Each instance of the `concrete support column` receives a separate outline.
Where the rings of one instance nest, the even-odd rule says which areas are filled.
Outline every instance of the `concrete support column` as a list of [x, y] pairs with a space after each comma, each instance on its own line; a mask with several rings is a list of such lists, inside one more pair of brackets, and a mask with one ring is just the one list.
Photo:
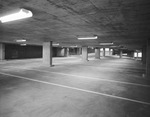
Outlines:
[[5, 58], [5, 45], [2, 43], [0, 43], [0, 60], [4, 60]]
[[149, 78], [150, 78], [150, 39], [148, 39], [147, 42], [146, 55], [146, 77]]
[[64, 48], [64, 56], [67, 57], [67, 48]]
[[142, 49], [142, 63], [145, 64], [146, 64], [146, 49], [145, 45]]
[[88, 61], [88, 47], [87, 46], [83, 46], [82, 49], [82, 60], [84, 61]]
[[61, 48], [60, 52], [60, 56], [64, 57], [65, 55], [66, 57], [65, 48]]
[[105, 58], [105, 48], [103, 48], [103, 55]]
[[120, 54], [119, 55], [121, 59], [122, 57], [122, 50], [120, 48]]
[[82, 49], [83, 48], [79, 47], [79, 55], [83, 54], [82, 53]]
[[100, 49], [99, 48], [95, 48], [95, 59], [100, 59]]
[[100, 48], [100, 56], [103, 56], [103, 48]]
[[111, 48], [109, 48], [109, 55], [111, 55]]
[[67, 56], [69, 56], [70, 55], [69, 50], [69, 48], [67, 48]]
[[48, 42], [44, 42], [43, 45], [43, 63], [51, 67], [53, 66], [52, 63], [52, 41]]

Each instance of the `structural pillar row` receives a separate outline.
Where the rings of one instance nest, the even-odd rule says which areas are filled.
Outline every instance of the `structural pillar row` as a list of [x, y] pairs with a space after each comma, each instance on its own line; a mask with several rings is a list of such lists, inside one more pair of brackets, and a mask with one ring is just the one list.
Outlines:
[[82, 60], [84, 61], [88, 61], [88, 47], [87, 46], [83, 46], [82, 49]]
[[5, 44], [1, 43], [0, 44], [0, 60], [4, 60], [5, 58]]
[[146, 55], [146, 77], [149, 78], [150, 78], [150, 39], [148, 39], [147, 42]]
[[49, 66], [52, 67], [53, 66], [52, 63], [52, 41], [48, 42], [44, 42], [43, 45], [43, 62], [44, 64]]
[[100, 48], [95, 48], [95, 59], [100, 59]]

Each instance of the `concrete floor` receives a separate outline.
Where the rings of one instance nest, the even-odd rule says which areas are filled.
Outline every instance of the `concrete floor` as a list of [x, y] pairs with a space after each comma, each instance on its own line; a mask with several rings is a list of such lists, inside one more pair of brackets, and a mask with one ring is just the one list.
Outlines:
[[54, 67], [43, 66], [41, 59], [20, 60], [6, 61], [0, 62], [0, 117], [150, 117], [150, 81], [142, 77], [145, 70], [143, 65], [138, 61], [127, 58], [120, 59], [116, 56], [103, 58], [100, 60], [95, 60], [91, 54], [88, 62], [82, 62], [80, 57], [78, 56], [55, 58], [54, 59]]

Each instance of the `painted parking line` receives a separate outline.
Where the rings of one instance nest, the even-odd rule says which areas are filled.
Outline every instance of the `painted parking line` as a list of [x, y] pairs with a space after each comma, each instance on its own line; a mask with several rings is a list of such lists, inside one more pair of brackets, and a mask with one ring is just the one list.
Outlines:
[[150, 85], [147, 85], [135, 83], [126, 82], [122, 81], [110, 80], [102, 78], [91, 77], [83, 76], [76, 75], [63, 73], [57, 72], [46, 71], [44, 70], [33, 69], [29, 68], [31, 69], [24, 68], [20, 68], [12, 66], [7, 67], [10, 68], [8, 67], [20, 69], [31, 70], [41, 72], [50, 73], [62, 75], [75, 77], [79, 77], [83, 79], [97, 80], [99, 81], [110, 82], [118, 83], [122, 84], [131, 85], [145, 87], [150, 88]]
[[6, 73], [0, 72], [0, 74], [13, 77], [23, 79], [32, 81], [45, 84], [56, 86], [69, 89], [75, 90], [88, 93], [93, 94], [104, 96], [117, 99], [128, 101], [136, 103], [138, 103], [146, 105], [150, 105], [150, 103], [148, 102], [141, 101], [127, 98], [116, 96], [103, 93], [92, 91], [84, 89], [76, 88], [77, 87], [72, 87], [64, 85], [53, 83], [39, 80], [33, 79], [26, 77], [15, 75]]

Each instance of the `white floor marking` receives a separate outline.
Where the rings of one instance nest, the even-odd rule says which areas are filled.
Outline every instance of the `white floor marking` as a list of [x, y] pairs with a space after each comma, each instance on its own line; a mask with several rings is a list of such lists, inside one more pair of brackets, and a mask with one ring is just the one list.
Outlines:
[[12, 66], [8, 66], [11, 67], [19, 69], [31, 70], [36, 71], [49, 73], [53, 73], [56, 74], [69, 76], [78, 77], [85, 79], [97, 80], [109, 82], [113, 82], [122, 84], [131, 85], [145, 87], [150, 87], [150, 85], [139, 84], [137, 83], [133, 83], [121, 81], [111, 80], [100, 78], [91, 77], [83, 76], [69, 74], [54, 72], [49, 71], [34, 69], [20, 68]]
[[100, 95], [113, 98], [124, 100], [132, 102], [137, 103], [148, 105], [150, 105], [150, 103], [149, 102], [145, 102], [137, 100], [127, 98], [111, 95], [102, 93], [88, 90], [84, 89], [77, 88], [64, 85], [53, 83], [39, 80], [33, 79], [26, 77], [15, 75], [10, 74], [6, 73], [0, 72], [0, 74], [4, 75], [18, 78], [28, 80], [37, 82], [51, 85], [65, 88], [76, 90], [88, 93]]

